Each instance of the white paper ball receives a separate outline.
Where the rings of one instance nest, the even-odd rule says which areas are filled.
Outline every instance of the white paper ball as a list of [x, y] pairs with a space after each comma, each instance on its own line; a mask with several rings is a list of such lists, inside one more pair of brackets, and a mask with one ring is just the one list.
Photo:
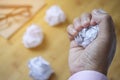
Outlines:
[[82, 29], [79, 33], [77, 37], [76, 36], [75, 40], [78, 44], [79, 45], [84, 47], [84, 48], [88, 46], [92, 41], [96, 39], [97, 35], [98, 35], [99, 29], [98, 25], [94, 25], [96, 26], [91, 26], [87, 28]]
[[48, 80], [53, 72], [53, 71], [49, 63], [41, 57], [36, 57], [32, 59], [31, 59], [28, 64], [28, 65], [30, 71], [30, 73], [29, 73], [31, 77], [35, 80]]
[[40, 26], [33, 24], [32, 25], [28, 27], [23, 37], [23, 43], [26, 48], [34, 48], [38, 46], [42, 43], [43, 39], [43, 33], [40, 27]]
[[54, 26], [59, 24], [65, 22], [66, 18], [66, 17], [63, 11], [59, 6], [55, 5], [51, 7], [46, 11], [45, 20], [50, 26]]

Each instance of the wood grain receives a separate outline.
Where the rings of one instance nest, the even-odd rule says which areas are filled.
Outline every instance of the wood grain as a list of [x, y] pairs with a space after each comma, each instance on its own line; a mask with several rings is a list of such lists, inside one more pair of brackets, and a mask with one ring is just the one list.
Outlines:
[[[111, 16], [112, 16], [115, 23], [116, 32], [117, 36], [117, 48], [115, 57], [108, 73], [108, 78], [111, 80], [120, 80], [120, 56], [120, 12], [120, 0], [76, 0], [46, 0], [47, 5], [39, 12], [37, 14], [34, 18], [22, 27], [12, 38], [8, 40], [4, 40], [3, 38], [0, 38], [0, 80], [31, 80], [28, 75], [28, 71], [27, 64], [28, 60], [36, 56], [41, 56], [50, 62], [51, 65], [55, 72], [55, 73], [51, 78], [51, 80], [67, 80], [70, 75], [69, 69], [68, 66], [68, 59], [69, 45], [69, 41], [67, 37], [66, 28], [68, 24], [72, 23], [72, 20], [76, 17], [80, 15], [85, 12], [89, 12], [94, 9], [97, 8], [102, 8], [108, 12], [109, 12]], [[41, 25], [42, 28], [45, 36], [44, 41], [42, 45], [34, 49], [27, 49], [23, 46], [22, 42], [22, 38], [23, 34], [28, 26], [33, 23], [40, 25]], [[61, 7], [65, 12], [67, 16], [67, 20], [65, 23], [55, 27], [49, 27], [49, 26], [44, 20], [45, 12], [51, 5], [55, 5], [53, 4], [57, 4], [61, 6]]]
[[0, 35], [5, 38], [7, 39], [11, 37], [18, 29], [19, 31], [20, 26], [21, 27], [36, 14], [45, 4], [45, 1], [43, 0], [28, 0], [30, 1], [22, 0], [11, 0], [13, 1], [9, 0], [1, 0], [0, 3], [0, 13], [1, 11], [0, 16]]

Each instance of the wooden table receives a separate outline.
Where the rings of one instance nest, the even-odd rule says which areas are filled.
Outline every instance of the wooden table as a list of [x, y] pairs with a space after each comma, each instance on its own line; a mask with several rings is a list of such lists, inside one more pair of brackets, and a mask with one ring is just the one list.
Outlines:
[[[67, 80], [70, 75], [68, 65], [68, 55], [69, 45], [69, 41], [67, 37], [66, 29], [67, 25], [71, 23], [74, 18], [80, 15], [85, 12], [89, 12], [95, 8], [102, 8], [107, 11], [111, 14], [114, 20], [116, 29], [118, 43], [117, 41], [117, 49], [115, 57], [109, 71], [108, 76], [110, 79], [111, 80], [120, 80], [120, 64], [119, 60], [120, 54], [120, 48], [119, 50], [120, 44], [120, 0], [46, 0], [46, 6], [34, 16], [34, 18], [27, 23], [20, 29], [16, 33], [13, 37], [8, 40], [6, 40], [0, 37], [0, 80], [31, 80], [28, 75], [28, 69], [27, 64], [28, 60], [32, 58], [37, 56], [41, 56], [47, 60], [48, 61], [49, 61], [55, 73], [51, 78], [51, 80]], [[34, 49], [27, 49], [23, 46], [22, 41], [22, 37], [27, 27], [28, 26], [33, 23], [36, 24], [41, 25], [42, 29], [43, 29], [45, 37], [42, 45]], [[49, 26], [44, 20], [45, 12], [51, 5], [55, 5], [54, 4], [61, 6], [61, 7], [65, 12], [67, 16], [67, 21], [63, 24], [60, 25], [56, 27], [49, 27]]]

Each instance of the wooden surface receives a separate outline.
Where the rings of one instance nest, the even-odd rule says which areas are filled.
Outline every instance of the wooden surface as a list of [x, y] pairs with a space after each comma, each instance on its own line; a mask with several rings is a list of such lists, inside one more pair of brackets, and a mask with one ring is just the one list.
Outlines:
[[30, 1], [22, 0], [0, 0], [0, 35], [5, 38], [7, 39], [9, 38], [21, 27], [36, 14], [45, 4], [45, 1], [43, 0], [28, 0]]
[[[107, 11], [111, 14], [114, 20], [116, 29], [117, 37], [117, 49], [115, 57], [109, 71], [108, 76], [110, 80], [120, 80], [120, 48], [119, 50], [120, 46], [120, 0], [46, 0], [47, 4], [41, 11], [37, 13], [35, 17], [23, 26], [13, 37], [8, 40], [6, 40], [2, 38], [0, 38], [0, 80], [31, 80], [28, 75], [28, 71], [27, 64], [28, 60], [36, 56], [41, 56], [50, 62], [51, 65], [55, 72], [56, 73], [52, 76], [51, 80], [67, 80], [70, 75], [68, 65], [68, 60], [69, 40], [68, 41], [66, 30], [66, 26], [70, 23], [71, 23], [74, 18], [80, 15], [85, 12], [89, 12], [95, 8], [102, 8]], [[22, 37], [28, 25], [32, 24], [33, 23], [43, 26], [42, 27], [45, 36], [44, 41], [42, 45], [34, 49], [27, 49], [23, 46], [22, 41]], [[57, 4], [60, 5], [65, 12], [67, 16], [67, 20], [65, 24], [60, 25], [56, 27], [49, 27], [44, 20], [45, 11], [53, 4]]]

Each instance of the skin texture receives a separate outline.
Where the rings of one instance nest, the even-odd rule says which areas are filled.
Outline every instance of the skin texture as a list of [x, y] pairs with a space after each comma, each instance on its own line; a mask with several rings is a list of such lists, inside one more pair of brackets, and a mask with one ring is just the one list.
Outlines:
[[[73, 24], [70, 24], [67, 29], [69, 40], [70, 38], [70, 42], [69, 59], [69, 66], [71, 74], [77, 73], [77, 72], [85, 70], [92, 70], [100, 72], [106, 75], [110, 64], [114, 56], [115, 51], [116, 47], [116, 38], [114, 26], [113, 21], [110, 15], [101, 9], [96, 9], [89, 13], [85, 13], [80, 17], [76, 18], [73, 22]], [[78, 32], [82, 30], [85, 27], [89, 27], [91, 25], [95, 25], [98, 24], [99, 26], [99, 32], [97, 38], [90, 44], [85, 48], [81, 47], [83, 46], [78, 46], [74, 39], [75, 36], [77, 36]]]

